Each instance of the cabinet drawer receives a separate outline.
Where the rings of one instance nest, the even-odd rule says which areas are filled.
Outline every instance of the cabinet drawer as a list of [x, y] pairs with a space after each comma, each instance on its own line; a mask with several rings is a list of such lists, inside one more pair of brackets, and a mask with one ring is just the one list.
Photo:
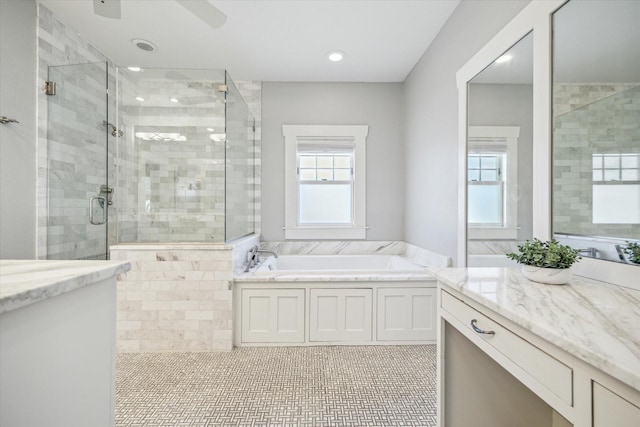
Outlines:
[[[456, 319], [478, 339], [483, 340], [509, 359], [532, 377], [541, 385], [553, 393], [568, 405], [572, 405], [572, 369], [541, 350], [506, 328], [502, 326], [463, 302], [442, 290], [441, 307]], [[475, 319], [477, 327], [486, 331], [495, 331], [494, 335], [478, 333], [473, 330], [470, 322]]]

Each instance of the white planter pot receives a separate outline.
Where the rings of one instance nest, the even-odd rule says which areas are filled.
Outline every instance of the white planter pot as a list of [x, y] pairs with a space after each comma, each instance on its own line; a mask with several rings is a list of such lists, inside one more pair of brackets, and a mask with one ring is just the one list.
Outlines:
[[568, 283], [571, 279], [572, 275], [570, 268], [559, 269], [538, 267], [523, 265], [522, 270], [523, 275], [529, 280], [545, 284], [559, 285]]

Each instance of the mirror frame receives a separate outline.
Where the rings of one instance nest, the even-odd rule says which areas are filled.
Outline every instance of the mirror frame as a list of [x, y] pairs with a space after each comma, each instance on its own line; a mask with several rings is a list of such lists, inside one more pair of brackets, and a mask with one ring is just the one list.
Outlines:
[[[533, 237], [548, 241], [552, 236], [552, 124], [551, 120], [552, 96], [552, 14], [570, 0], [533, 0], [468, 61], [456, 74], [458, 93], [458, 232], [458, 267], [467, 267], [467, 177], [468, 83], [496, 59], [529, 33], [533, 31], [533, 83], [534, 87], [533, 114]], [[588, 258], [584, 258], [573, 266], [575, 274], [589, 278], [640, 289], [637, 283], [638, 266]]]

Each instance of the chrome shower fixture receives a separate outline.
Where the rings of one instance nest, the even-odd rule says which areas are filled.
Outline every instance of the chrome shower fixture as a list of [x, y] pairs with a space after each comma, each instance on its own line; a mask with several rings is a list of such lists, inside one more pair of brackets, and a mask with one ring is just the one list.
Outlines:
[[104, 127], [111, 126], [111, 130], [112, 129], [111, 135], [115, 137], [119, 137], [123, 136], [123, 131], [116, 128], [116, 126], [109, 122], [105, 121], [103, 121], [102, 124]]

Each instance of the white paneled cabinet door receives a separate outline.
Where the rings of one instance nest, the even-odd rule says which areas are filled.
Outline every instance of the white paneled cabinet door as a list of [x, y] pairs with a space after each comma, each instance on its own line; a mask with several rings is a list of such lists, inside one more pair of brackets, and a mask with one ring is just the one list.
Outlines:
[[310, 306], [309, 310], [310, 316], [309, 325], [310, 323], [309, 337], [311, 342], [341, 342], [348, 341], [359, 342], [372, 340], [372, 289], [310, 289]]
[[377, 340], [382, 341], [428, 341], [436, 339], [435, 317], [436, 313], [436, 288], [379, 288], [377, 292]]
[[249, 343], [301, 343], [305, 341], [304, 332], [304, 321], [305, 289], [242, 289], [242, 308], [241, 323], [242, 342]]
[[636, 427], [640, 425], [640, 407], [635, 405], [618, 395], [597, 383], [593, 381], [593, 427], [605, 427], [609, 426], [624, 427]]

